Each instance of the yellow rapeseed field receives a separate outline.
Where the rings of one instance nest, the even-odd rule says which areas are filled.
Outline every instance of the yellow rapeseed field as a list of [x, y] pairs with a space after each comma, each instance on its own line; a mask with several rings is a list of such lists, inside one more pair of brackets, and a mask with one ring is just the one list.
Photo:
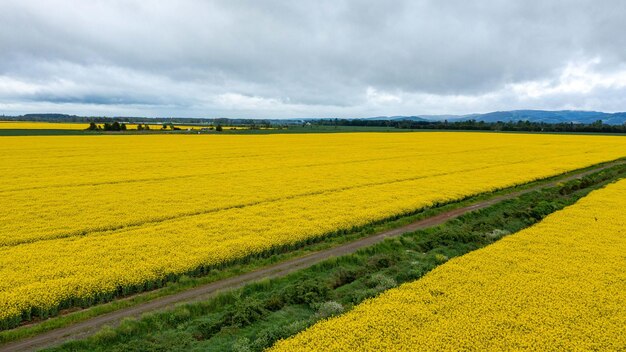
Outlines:
[[[0, 121], [0, 129], [16, 129], [39, 130], [49, 129], [50, 130], [84, 130], [89, 127], [89, 123], [72, 123], [50, 122], [39, 122], [17, 121]], [[202, 128], [209, 127], [209, 125], [197, 125], [175, 124], [173, 125], [184, 130], [189, 129], [193, 129], [198, 130]], [[160, 130], [164, 126], [161, 124], [148, 124], [151, 130]], [[223, 126], [224, 129], [245, 129], [248, 127], [242, 126]], [[130, 130], [137, 130], [137, 124], [133, 123], [128, 123], [126, 127]], [[103, 127], [103, 123], [97, 123], [98, 126]], [[145, 127], [145, 124], [141, 125]]]
[[292, 338], [278, 343], [271, 351], [435, 351], [486, 350], [587, 351], [626, 350], [626, 179], [592, 193], [575, 204], [551, 215], [536, 225], [506, 238], [494, 244], [446, 263], [419, 280], [401, 286], [363, 303], [345, 315], [319, 323]]
[[161, 280], [168, 275], [188, 272], [202, 266], [216, 265], [283, 245], [291, 245], [341, 229], [348, 229], [441, 202], [456, 200], [466, 196], [526, 182], [626, 156], [626, 138], [606, 136], [570, 136], [478, 133], [356, 133], [352, 134], [264, 135], [250, 136], [180, 135], [1, 137], [0, 145], [0, 321], [15, 321], [19, 315], [34, 308], [39, 312], [53, 309], [63, 302], [80, 302], [93, 296], [118, 292], [128, 287]]
[[18, 129], [41, 130], [47, 129], [54, 130], [83, 130], [90, 126], [88, 123], [60, 123], [38, 122], [20, 122], [4, 121], [0, 121], [0, 129]]

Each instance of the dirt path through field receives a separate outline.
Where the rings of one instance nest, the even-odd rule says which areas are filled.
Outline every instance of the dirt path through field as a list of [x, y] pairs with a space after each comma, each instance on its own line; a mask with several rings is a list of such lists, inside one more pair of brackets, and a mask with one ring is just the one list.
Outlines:
[[624, 160], [619, 160], [545, 184], [538, 185], [527, 189], [495, 197], [460, 208], [452, 210], [400, 227], [382, 232], [331, 248], [282, 262], [254, 271], [201, 286], [182, 292], [163, 297], [135, 306], [123, 309], [85, 320], [69, 326], [42, 333], [36, 336], [13, 342], [0, 346], [0, 351], [29, 351], [58, 345], [71, 339], [78, 339], [90, 336], [106, 325], [114, 326], [123, 319], [129, 317], [137, 317], [144, 313], [168, 308], [177, 304], [193, 302], [204, 299], [220, 291], [237, 288], [249, 283], [263, 279], [284, 276], [294, 271], [309, 267], [326, 259], [353, 253], [360, 249], [380, 242], [389, 237], [395, 237], [410, 232], [438, 225], [457, 217], [533, 191], [553, 186], [558, 183], [584, 177], [589, 174], [620, 164], [626, 163]]

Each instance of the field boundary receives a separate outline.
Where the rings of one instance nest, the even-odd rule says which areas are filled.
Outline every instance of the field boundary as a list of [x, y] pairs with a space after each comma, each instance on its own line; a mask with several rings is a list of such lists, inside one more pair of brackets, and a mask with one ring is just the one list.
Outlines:
[[588, 175], [599, 172], [614, 166], [624, 165], [626, 161], [622, 159], [600, 164], [583, 169], [566, 173], [564, 177], [554, 176], [551, 181], [501, 195], [496, 195], [484, 200], [480, 200], [468, 205], [450, 210], [398, 227], [386, 230], [326, 249], [290, 259], [239, 275], [216, 281], [167, 296], [160, 297], [140, 304], [90, 318], [65, 327], [47, 331], [40, 334], [0, 346], [0, 351], [29, 350], [57, 345], [71, 339], [83, 338], [93, 334], [105, 325], [115, 325], [125, 318], [132, 317], [137, 317], [144, 313], [160, 310], [183, 303], [189, 303], [198, 301], [222, 291], [234, 289], [259, 280], [284, 276], [295, 271], [309, 267], [327, 259], [353, 253], [361, 249], [383, 241], [387, 238], [396, 237], [406, 233], [438, 225], [450, 220], [469, 213], [527, 193], [558, 185], [560, 183], [582, 178]]

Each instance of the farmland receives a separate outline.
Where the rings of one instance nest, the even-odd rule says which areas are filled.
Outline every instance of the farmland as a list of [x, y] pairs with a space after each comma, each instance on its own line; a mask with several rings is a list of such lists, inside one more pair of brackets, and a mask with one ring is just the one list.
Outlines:
[[592, 193], [575, 204], [551, 215], [536, 225], [506, 238], [492, 245], [448, 262], [417, 281], [400, 286], [362, 304], [343, 316], [322, 322], [295, 337], [279, 343], [272, 351], [433, 350], [514, 350], [521, 349], [544, 350], [622, 350], [626, 344], [624, 329], [626, 322], [626, 276], [624, 272], [626, 246], [624, 210], [626, 206], [626, 179]]
[[[15, 121], [0, 121], [0, 130], [71, 130], [78, 131], [85, 130], [89, 127], [89, 123], [72, 123], [50, 122], [37, 122]], [[197, 130], [205, 127], [209, 127], [209, 125], [200, 125], [176, 124], [175, 127], [182, 129], [193, 129]], [[163, 124], [150, 123], [141, 124], [144, 130], [147, 126], [149, 130], [157, 131], [163, 128]], [[138, 124], [136, 123], [128, 123], [126, 127], [130, 130], [137, 130]], [[246, 126], [221, 126], [225, 129], [246, 129]], [[101, 128], [102, 128], [104, 124], [100, 123], [95, 124]]]
[[[626, 164], [619, 162], [603, 168], [592, 168], [584, 173], [574, 172], [553, 182], [533, 182], [530, 187], [511, 193], [509, 189], [468, 199], [464, 201], [435, 208], [372, 227], [376, 235], [314, 252], [314, 256], [324, 258], [321, 262], [305, 269], [298, 257], [253, 273], [265, 277], [281, 268], [290, 269], [296, 261], [301, 269], [282, 277], [259, 281], [249, 281], [244, 287], [231, 289], [200, 300], [186, 298], [175, 307], [162, 311], [152, 308], [139, 319], [125, 319], [117, 313], [107, 316], [107, 320], [87, 320], [64, 329], [54, 330], [29, 340], [8, 345], [6, 350], [53, 346], [62, 337], [67, 340], [81, 338], [52, 350], [58, 351], [165, 350], [176, 351], [200, 350], [219, 351], [261, 351], [272, 346], [274, 342], [292, 336], [318, 321], [349, 310], [363, 301], [399, 284], [414, 281], [448, 260], [488, 245], [508, 235], [533, 225], [549, 214], [575, 202], [591, 192], [613, 182], [626, 174]], [[415, 227], [413, 222], [406, 227], [398, 225], [417, 218], [426, 227]], [[88, 329], [95, 331], [99, 328], [99, 332], [84, 340], [81, 333]], [[171, 307], [171, 298], [184, 295], [173, 295], [157, 301]], [[453, 220], [445, 214], [458, 214], [460, 204], [464, 210], [461, 216]], [[368, 243], [359, 250], [354, 250], [354, 243]], [[368, 240], [382, 236], [383, 241], [373, 244]], [[0, 341], [12, 332], [0, 333]], [[127, 311], [143, 310], [144, 304]], [[62, 317], [49, 320], [44, 323], [66, 319]], [[479, 203], [488, 206], [479, 211]], [[216, 286], [229, 280], [215, 282]], [[347, 253], [342, 248], [353, 248]], [[378, 232], [385, 227], [391, 230]]]
[[87, 123], [62, 123], [40, 122], [26, 122], [22, 121], [14, 122], [4, 121], [0, 121], [0, 130], [12, 129], [23, 130], [82, 130], [86, 129], [90, 125]]
[[171, 276], [223, 266], [242, 258], [274, 250], [286, 250], [315, 239], [431, 206], [620, 158], [626, 155], [626, 140], [616, 137], [429, 133], [425, 134], [358, 134], [234, 136], [164, 136], [5, 137], [0, 140], [0, 166], [3, 176], [0, 186], [0, 277], [0, 310], [4, 327], [14, 326], [23, 319], [54, 314], [58, 308], [87, 305], [163, 284]]

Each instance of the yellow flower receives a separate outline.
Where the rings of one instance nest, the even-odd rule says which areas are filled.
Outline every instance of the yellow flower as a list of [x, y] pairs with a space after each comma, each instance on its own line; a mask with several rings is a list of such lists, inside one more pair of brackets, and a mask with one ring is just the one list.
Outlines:
[[277, 343], [270, 351], [416, 351], [503, 350], [623, 350], [626, 346], [626, 256], [626, 212], [626, 179], [591, 194], [574, 205], [547, 217], [540, 223], [485, 248], [450, 261], [434, 270], [421, 279], [390, 290], [378, 297], [365, 302], [346, 314], [317, 324], [292, 338]]
[[246, 136], [188, 135], [0, 137], [0, 310], [0, 320], [13, 319], [32, 308], [43, 310], [53, 309], [62, 303], [110, 295], [124, 288], [162, 280], [169, 274], [185, 273], [202, 266], [217, 265], [278, 246], [294, 244], [342, 229], [348, 229], [432, 205], [535, 180], [626, 156], [626, 138], [606, 136], [574, 136], [474, 133], [357, 133], [353, 134], [289, 134]]

